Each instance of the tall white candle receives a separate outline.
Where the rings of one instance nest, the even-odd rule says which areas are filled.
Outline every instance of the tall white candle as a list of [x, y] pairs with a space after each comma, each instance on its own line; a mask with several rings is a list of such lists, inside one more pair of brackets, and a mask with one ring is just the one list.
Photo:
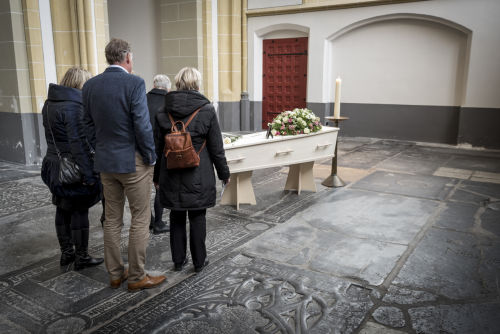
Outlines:
[[334, 118], [338, 119], [340, 116], [340, 104], [341, 86], [341, 79], [337, 77], [336, 82], [335, 92], [334, 111]]

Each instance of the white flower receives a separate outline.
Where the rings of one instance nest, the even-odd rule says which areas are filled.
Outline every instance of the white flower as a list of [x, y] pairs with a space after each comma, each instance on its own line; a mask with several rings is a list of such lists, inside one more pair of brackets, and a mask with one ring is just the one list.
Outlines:
[[280, 119], [276, 119], [274, 122], [274, 123], [279, 124], [281, 124], [281, 120]]
[[305, 134], [311, 133], [310, 132], [309, 128], [305, 128], [304, 131]]
[[283, 120], [283, 122], [287, 123], [288, 121], [288, 117], [284, 117]]
[[231, 138], [227, 137], [224, 137], [224, 141], [223, 139], [224, 144], [231, 144]]
[[277, 132], [274, 128], [273, 130], [272, 128], [271, 133], [274, 137], [275, 136]]

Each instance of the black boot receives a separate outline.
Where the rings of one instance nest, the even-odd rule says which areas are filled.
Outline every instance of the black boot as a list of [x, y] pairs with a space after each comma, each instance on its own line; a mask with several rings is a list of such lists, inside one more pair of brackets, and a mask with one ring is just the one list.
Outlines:
[[87, 267], [95, 266], [103, 263], [104, 259], [102, 258], [94, 258], [89, 255], [88, 251], [89, 229], [82, 229], [78, 230], [72, 230], [73, 239], [75, 246], [76, 250], [75, 255], [75, 262], [74, 266], [75, 270], [79, 270], [83, 269]]
[[102, 213], [100, 219], [101, 225], [103, 228], [103, 225], [105, 221], [105, 200], [103, 196], [101, 200], [102, 206]]
[[105, 212], [103, 211], [100, 218], [101, 225], [103, 228], [103, 225], [105, 221]]
[[151, 215], [149, 227], [149, 230], [152, 230], [154, 226], [155, 218], [152, 213]]
[[169, 227], [164, 221], [160, 220], [158, 221], [154, 221], [153, 226], [153, 234], [155, 234], [155, 235], [164, 233], [169, 232], [170, 228]]
[[60, 246], [61, 252], [60, 265], [63, 266], [69, 265], [71, 263], [75, 260], [75, 252], [71, 237], [71, 230], [69, 225], [56, 225], [56, 232]]

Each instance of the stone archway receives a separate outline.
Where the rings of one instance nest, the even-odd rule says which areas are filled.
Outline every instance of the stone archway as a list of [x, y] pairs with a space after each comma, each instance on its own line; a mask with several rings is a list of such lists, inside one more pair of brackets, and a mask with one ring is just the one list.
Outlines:
[[459, 116], [459, 107], [463, 104], [465, 88], [467, 78], [470, 40], [470, 30], [447, 20], [425, 15], [401, 14], [393, 14], [372, 18], [351, 24], [328, 37], [324, 72], [327, 73], [323, 94], [332, 103], [336, 76], [341, 76], [343, 81], [341, 106], [355, 119], [356, 131], [346, 123], [346, 130], [349, 135], [379, 137], [440, 142], [455, 144], [457, 139]]

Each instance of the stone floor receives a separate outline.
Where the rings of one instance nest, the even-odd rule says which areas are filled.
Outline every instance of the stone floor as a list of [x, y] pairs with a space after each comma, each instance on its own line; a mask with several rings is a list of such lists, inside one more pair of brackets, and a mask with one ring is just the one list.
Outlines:
[[[210, 265], [201, 273], [195, 276], [191, 263], [181, 272], [172, 272], [168, 235], [151, 235], [147, 260], [147, 271], [167, 274], [168, 282], [160, 287], [136, 293], [127, 292], [125, 283], [118, 291], [108, 288], [108, 276], [103, 266], [77, 271], [58, 265], [59, 253], [53, 223], [54, 211], [49, 194], [36, 169], [0, 162], [0, 333], [370, 333], [500, 333], [500, 151], [458, 149], [454, 147], [362, 138], [342, 138], [339, 144], [339, 174], [347, 184], [344, 188], [325, 188], [320, 183], [330, 172], [329, 161], [318, 161], [314, 169], [318, 191], [314, 194], [283, 191], [287, 167], [256, 171], [252, 177], [258, 205], [242, 205], [238, 212], [232, 207], [218, 206], [208, 211], [207, 242]], [[99, 205], [91, 209], [91, 254], [103, 256], [102, 231], [99, 221], [101, 209]], [[123, 231], [123, 250], [127, 244], [127, 232]]]

